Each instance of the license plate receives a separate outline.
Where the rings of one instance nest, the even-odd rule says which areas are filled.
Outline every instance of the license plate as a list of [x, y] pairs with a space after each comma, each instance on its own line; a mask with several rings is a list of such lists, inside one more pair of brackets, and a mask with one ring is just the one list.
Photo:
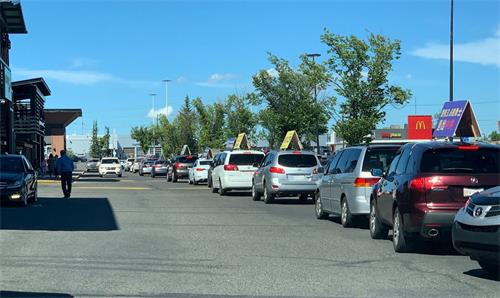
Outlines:
[[307, 180], [307, 177], [304, 175], [288, 175], [288, 180], [293, 181], [303, 181]]
[[464, 197], [469, 197], [478, 192], [480, 192], [484, 190], [484, 189], [480, 188], [482, 189], [475, 189], [465, 188], [464, 187], [463, 192]]

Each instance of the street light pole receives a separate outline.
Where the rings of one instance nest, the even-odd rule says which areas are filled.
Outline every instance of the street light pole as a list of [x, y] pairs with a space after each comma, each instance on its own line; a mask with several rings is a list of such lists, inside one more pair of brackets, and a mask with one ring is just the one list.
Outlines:
[[454, 0], [451, 0], [450, 24], [450, 69], [449, 88], [450, 88], [449, 93], [449, 101], [453, 101], [453, 18], [454, 4]]
[[172, 80], [168, 79], [166, 79], [162, 81], [165, 82], [165, 115], [168, 119], [168, 83]]
[[[319, 116], [316, 120], [316, 150], [317, 154], [320, 154], [319, 132]], [[321, 55], [317, 53], [312, 53], [310, 54], [306, 54], [307, 57], [311, 57], [313, 62], [314, 64], [315, 62], [315, 57], [319, 57]], [[317, 86], [315, 83], [314, 88], [314, 97], [316, 105], [317, 105]]]
[[155, 140], [155, 131], [156, 119], [155, 102], [155, 98], [156, 94], [154, 93], [150, 93], [150, 95], [152, 99], [152, 109], [153, 115], [152, 119], [153, 125], [153, 154], [155, 150], [156, 141]]

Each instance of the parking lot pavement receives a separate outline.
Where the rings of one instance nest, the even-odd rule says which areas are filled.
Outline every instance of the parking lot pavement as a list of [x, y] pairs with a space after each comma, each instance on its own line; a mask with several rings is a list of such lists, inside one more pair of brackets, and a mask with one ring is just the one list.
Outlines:
[[333, 219], [319, 221], [314, 218], [314, 205], [301, 203], [291, 199], [280, 200], [271, 205], [252, 201], [248, 193], [238, 192], [223, 197], [211, 193], [205, 185], [192, 186], [184, 182], [174, 184], [163, 178], [141, 177], [128, 173], [122, 178], [109, 177], [100, 178], [96, 175], [85, 175], [73, 185], [72, 199], [64, 200], [58, 184], [39, 184], [39, 202], [24, 208], [2, 206], [1, 211], [0, 250], [0, 296], [72, 297], [87, 296], [181, 297], [206, 297], [216, 295], [284, 296], [289, 297], [373, 296], [382, 297], [418, 296], [493, 297], [500, 293], [500, 283], [482, 271], [476, 263], [447, 249], [432, 247], [411, 254], [394, 254], [391, 241], [375, 241], [370, 239], [368, 230], [359, 228], [344, 229]]

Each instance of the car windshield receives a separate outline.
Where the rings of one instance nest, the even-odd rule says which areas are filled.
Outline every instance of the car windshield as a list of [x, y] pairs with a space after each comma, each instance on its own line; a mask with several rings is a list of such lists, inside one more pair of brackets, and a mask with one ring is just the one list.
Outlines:
[[117, 164], [120, 162], [116, 159], [103, 159], [101, 162], [101, 164]]
[[373, 169], [381, 169], [386, 173], [389, 166], [397, 152], [399, 148], [395, 147], [393, 148], [368, 148], [365, 154], [363, 164], [362, 171], [369, 172]]
[[252, 165], [256, 163], [260, 164], [263, 158], [264, 158], [264, 154], [256, 154], [250, 153], [248, 154], [245, 153], [241, 154], [232, 154], [230, 155], [229, 164], [240, 165]]
[[210, 165], [211, 161], [205, 160], [204, 161], [200, 161], [199, 164], [202, 165]]
[[10, 173], [19, 173], [24, 172], [24, 167], [21, 158], [13, 157], [3, 157], [1, 158], [0, 159], [0, 173], [5, 173], [3, 172]]
[[286, 167], [307, 168], [314, 167], [318, 165], [318, 162], [315, 156], [311, 154], [282, 154], [284, 155], [279, 155], [278, 160], [278, 164], [283, 166]]
[[500, 149], [486, 148], [480, 148], [476, 150], [462, 150], [458, 148], [446, 148], [442, 149], [433, 149], [425, 151], [422, 158], [421, 167], [421, 173], [473, 173], [496, 174], [500, 173]]

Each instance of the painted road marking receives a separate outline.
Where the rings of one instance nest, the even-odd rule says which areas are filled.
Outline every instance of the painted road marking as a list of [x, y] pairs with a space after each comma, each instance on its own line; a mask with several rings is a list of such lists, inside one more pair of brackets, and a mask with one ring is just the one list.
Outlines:
[[101, 186], [103, 187], [97, 186], [75, 186], [72, 188], [77, 189], [90, 189], [109, 190], [149, 190], [152, 188], [144, 187], [123, 187]]
[[[197, 190], [204, 189], [206, 188], [198, 188], [191, 188], [185, 187], [187, 188], [169, 188], [166, 190]], [[209, 190], [207, 187], [206, 189], [208, 189]]]
[[61, 182], [58, 180], [38, 180], [38, 183], [41, 184], [58, 184]]

